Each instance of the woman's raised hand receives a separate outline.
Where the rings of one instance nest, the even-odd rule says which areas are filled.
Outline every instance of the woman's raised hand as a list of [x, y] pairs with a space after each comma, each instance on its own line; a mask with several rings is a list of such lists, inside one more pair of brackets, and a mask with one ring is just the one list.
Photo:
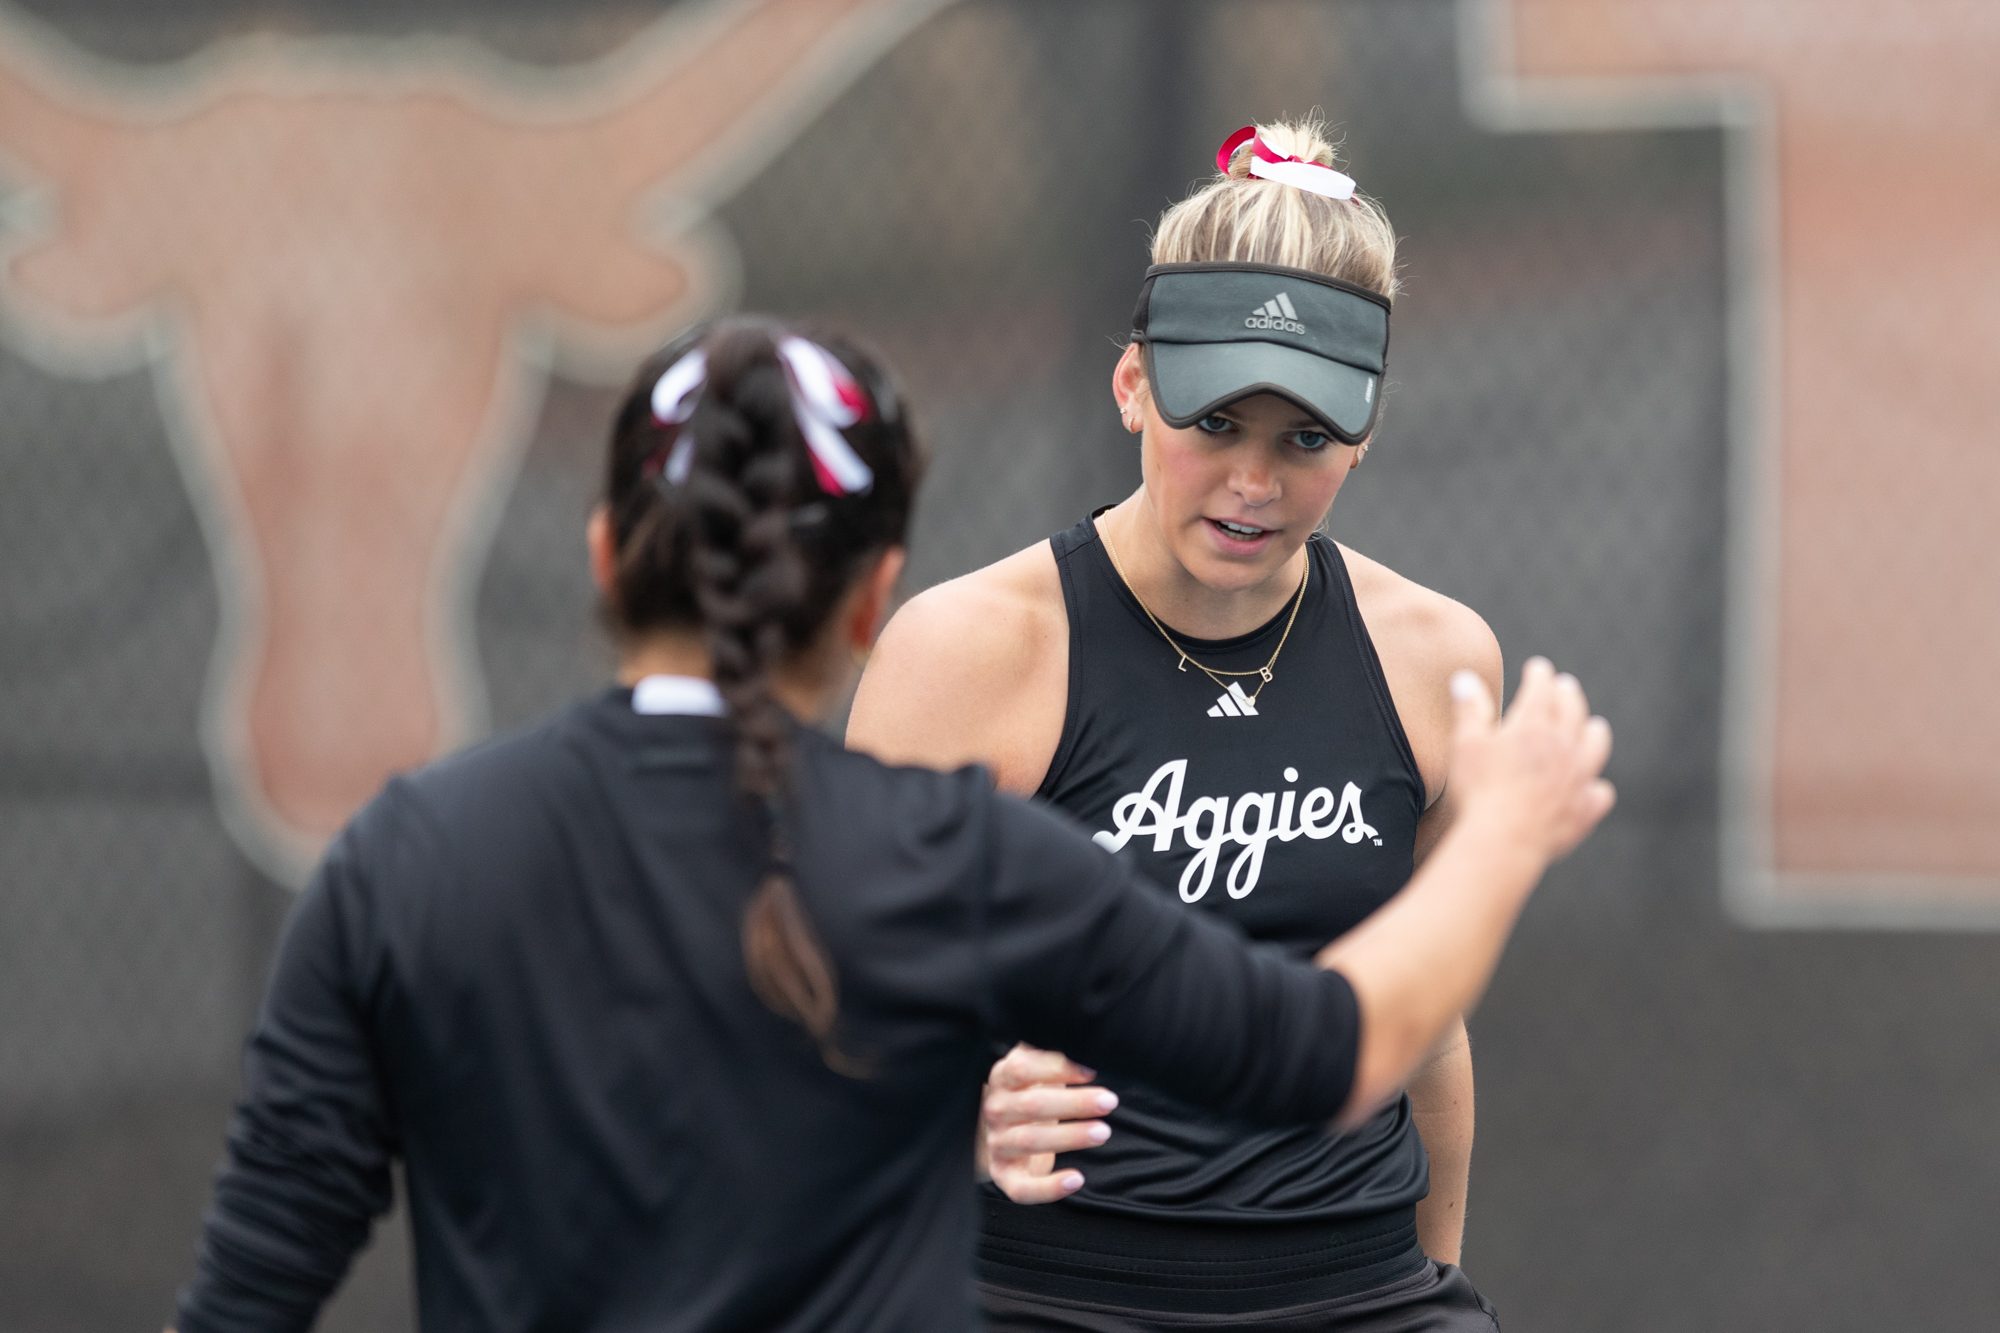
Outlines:
[[1612, 807], [1616, 792], [1601, 775], [1612, 749], [1612, 732], [1605, 719], [1591, 715], [1582, 687], [1573, 675], [1556, 673], [1547, 658], [1533, 657], [1524, 664], [1514, 703], [1495, 724], [1495, 702], [1476, 673], [1461, 670], [1450, 680], [1457, 718], [1450, 779], [1462, 818], [1490, 818], [1529, 842], [1550, 862], [1574, 850]]
[[977, 1165], [1015, 1204], [1045, 1203], [1065, 1198], [1083, 1186], [1083, 1175], [1074, 1169], [1055, 1171], [1055, 1155], [1096, 1146], [1110, 1138], [1111, 1128], [1101, 1117], [1117, 1107], [1117, 1094], [1090, 1084], [1097, 1074], [1058, 1053], [1019, 1043], [992, 1067], [983, 1095], [976, 1147]]

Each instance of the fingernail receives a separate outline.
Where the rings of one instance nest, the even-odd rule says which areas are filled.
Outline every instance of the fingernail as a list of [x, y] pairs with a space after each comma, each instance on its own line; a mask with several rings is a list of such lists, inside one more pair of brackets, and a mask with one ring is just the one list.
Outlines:
[[1580, 688], [1580, 681], [1573, 674], [1565, 672], [1556, 676], [1555, 683], [1561, 688]]
[[1097, 1076], [1097, 1072], [1093, 1069], [1079, 1065], [1075, 1067], [1085, 1081], [1094, 1080]]
[[1084, 1179], [1080, 1173], [1072, 1171], [1066, 1173], [1059, 1178], [1059, 1187], [1066, 1192], [1073, 1192], [1081, 1188], [1084, 1183]]
[[1118, 1099], [1116, 1094], [1106, 1091], [1099, 1094], [1096, 1100], [1096, 1104], [1101, 1112], [1110, 1112], [1118, 1106]]
[[1478, 697], [1480, 682], [1476, 674], [1468, 669], [1460, 669], [1452, 674], [1449, 683], [1450, 692], [1453, 698], [1462, 701], [1468, 701]]
[[1101, 1122], [1092, 1124], [1087, 1131], [1087, 1136], [1093, 1143], [1102, 1144], [1111, 1136], [1111, 1128]]

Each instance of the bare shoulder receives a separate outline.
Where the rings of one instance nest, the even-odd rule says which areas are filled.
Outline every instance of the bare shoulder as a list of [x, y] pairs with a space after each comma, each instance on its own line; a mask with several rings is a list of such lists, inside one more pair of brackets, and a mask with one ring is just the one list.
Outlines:
[[1067, 697], [1068, 629], [1057, 565], [1046, 540], [974, 572], [927, 589], [903, 605], [886, 626], [864, 673], [850, 718], [848, 744], [890, 762], [949, 768], [973, 761], [988, 765], [1004, 789], [1032, 791], [1040, 783], [1059, 739]]
[[1433, 660], [1446, 679], [1456, 669], [1468, 668], [1498, 677], [1501, 651], [1492, 630], [1478, 613], [1466, 605], [1403, 576], [1387, 566], [1343, 545], [1341, 549], [1355, 590], [1356, 601], [1379, 654], [1386, 649]]
[[1447, 688], [1451, 674], [1460, 669], [1476, 670], [1499, 698], [1503, 661], [1497, 639], [1482, 617], [1470, 607], [1403, 576], [1383, 564], [1342, 545], [1341, 550], [1353, 585], [1357, 606], [1371, 638], [1405, 730], [1433, 796], [1441, 788], [1448, 755], [1452, 712]]
[[902, 606], [883, 635], [885, 645], [891, 635], [973, 635], [987, 647], [1002, 647], [1002, 641], [1025, 629], [1050, 627], [1064, 620], [1059, 576], [1050, 542], [1043, 541], [980, 569], [924, 590]]

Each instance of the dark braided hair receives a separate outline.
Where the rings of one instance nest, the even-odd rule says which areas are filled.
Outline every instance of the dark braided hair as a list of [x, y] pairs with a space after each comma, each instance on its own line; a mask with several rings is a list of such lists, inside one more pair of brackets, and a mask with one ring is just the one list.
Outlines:
[[[922, 461], [900, 398], [880, 361], [847, 337], [791, 329], [768, 318], [741, 316], [721, 320], [676, 339], [643, 366], [618, 416], [611, 443], [607, 496], [618, 559], [608, 613], [621, 634], [634, 637], [657, 629], [699, 629], [735, 731], [735, 780], [768, 830], [768, 864], [744, 911], [743, 949], [751, 985], [769, 1009], [804, 1026], [836, 1069], [849, 1063], [834, 1044], [838, 980], [796, 892], [788, 818], [791, 717], [772, 693], [772, 673], [814, 645], [854, 582], [889, 548], [903, 544]], [[819, 483], [793, 410], [790, 386], [776, 343], [796, 331], [838, 358], [870, 400], [862, 420], [841, 432], [875, 477], [864, 494], [828, 494]], [[662, 373], [698, 348], [706, 355], [707, 377], [689, 420], [677, 427], [654, 416], [652, 392]], [[666, 464], [677, 445], [692, 448], [684, 480]]]

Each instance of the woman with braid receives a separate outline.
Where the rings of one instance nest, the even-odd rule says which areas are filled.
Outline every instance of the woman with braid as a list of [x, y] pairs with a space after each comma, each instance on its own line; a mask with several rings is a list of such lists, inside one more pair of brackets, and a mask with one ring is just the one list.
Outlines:
[[816, 733], [873, 637], [897, 572], [920, 463], [905, 409], [879, 363], [849, 341], [740, 317], [684, 336], [645, 366], [614, 427], [605, 501], [588, 524], [590, 560], [620, 646], [618, 684], [532, 727], [392, 781], [335, 841], [289, 923], [245, 1059], [245, 1085], [194, 1280], [180, 1302], [181, 1331], [304, 1330], [391, 1198], [391, 1163], [403, 1162], [414, 1234], [420, 1323], [427, 1330], [886, 1330], [921, 1333], [973, 1328], [974, 1120], [994, 1042], [1024, 1041], [1134, 1072], [1185, 1101], [1257, 1123], [1363, 1122], [1482, 985], [1546, 861], [1575, 845], [1611, 803], [1600, 773], [1610, 739], [1575, 685], [1539, 667], [1502, 723], [1477, 680], [1465, 681], [1455, 783], [1467, 812], [1398, 907], [1315, 961], [1250, 950], [1226, 926], [1172, 908], [1062, 819], [993, 792], [983, 772], [887, 768]]
[[[1365, 459], [1379, 414], [1395, 276], [1395, 235], [1380, 207], [1356, 194], [1316, 125], [1283, 124], [1239, 130], [1220, 149], [1217, 176], [1160, 219], [1126, 350], [1111, 380], [1115, 406], [1138, 439], [1143, 483], [1131, 496], [1033, 548], [915, 598], [887, 629], [854, 705], [848, 741], [893, 763], [987, 764], [1002, 789], [1061, 807], [1192, 916], [1219, 916], [1303, 959], [1342, 937], [1395, 897], [1463, 811], [1464, 785], [1450, 772], [1453, 673], [1467, 670], [1498, 690], [1501, 652], [1479, 615], [1325, 536], [1335, 497]], [[1103, 1087], [1059, 1055], [1023, 1047], [995, 1066], [985, 1109], [990, 1171], [980, 1272], [993, 1329], [1492, 1329], [1493, 1312], [1457, 1269], [1473, 1127], [1473, 1072], [1463, 1024], [1455, 1020], [1407, 1089], [1365, 1123], [1333, 1133], [1258, 1125], [1192, 1105], [1133, 1070], [1104, 1066]], [[1105, 1087], [1123, 1099], [1110, 1118], [1094, 1110]]]

